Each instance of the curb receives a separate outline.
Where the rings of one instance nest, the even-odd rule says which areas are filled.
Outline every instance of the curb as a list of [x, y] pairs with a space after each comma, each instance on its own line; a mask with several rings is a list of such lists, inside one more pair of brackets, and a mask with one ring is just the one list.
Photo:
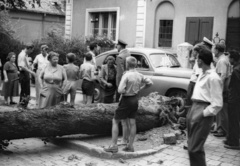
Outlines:
[[51, 142], [57, 145], [59, 145], [71, 148], [79, 151], [84, 152], [88, 154], [99, 158], [110, 159], [126, 159], [137, 158], [154, 154], [162, 151], [168, 147], [170, 146], [168, 145], [162, 145], [153, 149], [139, 151], [133, 152], [126, 152], [120, 151], [117, 153], [115, 153], [105, 152], [103, 148], [98, 146], [81, 141], [64, 141], [59, 139], [55, 139], [51, 141]]

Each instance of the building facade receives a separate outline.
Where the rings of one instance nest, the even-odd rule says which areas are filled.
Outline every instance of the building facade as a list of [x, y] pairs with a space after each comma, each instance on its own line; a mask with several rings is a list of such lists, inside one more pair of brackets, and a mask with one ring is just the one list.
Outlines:
[[41, 0], [39, 5], [37, 1], [29, 1], [25, 0], [26, 8], [24, 8], [16, 10], [9, 8], [9, 14], [11, 18], [11, 21], [16, 32], [16, 37], [21, 41], [24, 43], [29, 43], [36, 39], [40, 39], [46, 36], [46, 35], [50, 30], [55, 28], [57, 27], [62, 30], [64, 36], [65, 28], [65, 1], [61, 0]]
[[178, 44], [185, 42], [192, 44], [194, 44], [202, 40], [204, 36], [216, 42], [223, 40], [225, 41], [229, 49], [240, 49], [240, 11], [239, 0], [130, 0], [74, 0], [67, 0], [65, 33], [67, 37], [86, 36], [105, 36], [113, 40], [120, 38], [128, 43], [130, 47], [138, 46], [143, 47], [162, 48], [176, 50]]

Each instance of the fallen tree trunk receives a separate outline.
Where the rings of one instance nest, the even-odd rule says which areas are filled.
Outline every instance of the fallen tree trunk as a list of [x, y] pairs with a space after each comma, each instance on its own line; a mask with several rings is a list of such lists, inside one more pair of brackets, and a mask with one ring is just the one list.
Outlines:
[[[117, 104], [101, 104], [81, 105], [71, 109], [68, 105], [62, 104], [48, 109], [19, 110], [13, 111], [0, 112], [0, 140], [8, 139], [7, 140], [24, 138], [37, 137], [43, 137], [60, 136], [74, 134], [111, 134], [112, 119], [115, 111], [117, 107]], [[168, 99], [167, 103], [163, 104], [159, 104], [157, 100], [151, 103], [147, 97], [139, 102], [139, 107], [137, 119], [137, 128], [138, 132], [148, 130], [163, 125], [163, 122], [160, 117], [163, 112], [171, 107], [175, 103], [176, 105], [176, 100], [172, 99]]]

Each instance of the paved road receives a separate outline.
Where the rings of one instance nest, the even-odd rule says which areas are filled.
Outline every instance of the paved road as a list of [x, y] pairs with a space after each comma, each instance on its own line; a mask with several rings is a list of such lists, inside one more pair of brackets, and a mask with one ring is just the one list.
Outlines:
[[[11, 154], [0, 154], [0, 166], [125, 166], [123, 165], [130, 166], [189, 166], [189, 161], [187, 151], [182, 148], [183, 144], [178, 144], [170, 147], [156, 154], [150, 156], [134, 159], [126, 160], [126, 163], [122, 163], [117, 160], [110, 160], [97, 158], [90, 155], [82, 152], [74, 148], [65, 147], [57, 145], [50, 143], [45, 144], [41, 139], [33, 138], [29, 139], [12, 140], [10, 146], [9, 144], [8, 150], [14, 152]], [[208, 166], [240, 166], [240, 150], [229, 150], [224, 148], [222, 142], [223, 138], [216, 138], [211, 135], [208, 138], [205, 146], [207, 162]], [[81, 94], [79, 92], [76, 99], [76, 103], [81, 102], [82, 98]], [[34, 96], [35, 94], [34, 88], [32, 88], [31, 96]], [[34, 99], [30, 102], [34, 105]]]

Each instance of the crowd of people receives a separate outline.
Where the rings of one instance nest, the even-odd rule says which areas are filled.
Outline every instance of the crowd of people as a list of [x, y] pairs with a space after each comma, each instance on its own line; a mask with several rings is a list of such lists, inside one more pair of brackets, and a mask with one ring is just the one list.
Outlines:
[[189, 109], [187, 116], [187, 129], [188, 137], [186, 149], [188, 149], [191, 166], [205, 166], [206, 164], [204, 148], [204, 144], [210, 132], [217, 137], [226, 137], [226, 140], [223, 141], [224, 147], [230, 149], [240, 149], [239, 143], [240, 133], [240, 113], [239, 109], [240, 93], [240, 74], [239, 70], [240, 64], [240, 56], [239, 52], [233, 50], [226, 53], [225, 50], [226, 48], [224, 43], [220, 43], [214, 44], [206, 38], [204, 38], [203, 42], [197, 44], [193, 47], [192, 54], [195, 60], [195, 64], [193, 70], [188, 89], [188, 93], [185, 107]]
[[[193, 48], [191, 53], [194, 64], [193, 70], [188, 89], [186, 104], [186, 108], [188, 108], [187, 121], [188, 144], [186, 148], [188, 149], [191, 165], [196, 166], [202, 166], [206, 165], [204, 148], [203, 147], [209, 133], [213, 133], [217, 137], [226, 137], [223, 143], [225, 148], [234, 149], [240, 149], [239, 143], [240, 127], [239, 123], [240, 119], [240, 56], [239, 52], [233, 50], [226, 53], [226, 48], [224, 43], [219, 43], [215, 44], [204, 37], [203, 42], [196, 44]], [[35, 57], [32, 65], [37, 67], [36, 73], [32, 71], [28, 61], [28, 56], [34, 49], [34, 45], [27, 45], [25, 49], [18, 55], [18, 68], [15, 62], [16, 60], [16, 54], [12, 52], [8, 54], [7, 61], [3, 67], [4, 79], [2, 95], [4, 96], [5, 104], [16, 104], [13, 100], [14, 97], [19, 95], [19, 82], [21, 87], [20, 97], [20, 101], [26, 104], [30, 96], [30, 75], [35, 76], [36, 92], [36, 102], [38, 108], [46, 108], [57, 104], [67, 99], [67, 95], [70, 94], [70, 103], [74, 105], [77, 87], [77, 79], [83, 79], [82, 84], [83, 104], [89, 104], [93, 102], [95, 85], [94, 82], [97, 78], [96, 54], [97, 46], [96, 42], [89, 45], [89, 51], [85, 55], [83, 64], [79, 67], [73, 64], [77, 56], [73, 53], [68, 53], [66, 56], [67, 65], [62, 66], [58, 64], [59, 56], [55, 51], [48, 52], [48, 45], [41, 45], [41, 53]], [[138, 107], [138, 92], [150, 86], [154, 83], [148, 78], [136, 71], [137, 61], [126, 48], [127, 43], [119, 39], [116, 47], [119, 53], [116, 58], [112, 56], [108, 56], [101, 67], [99, 76], [101, 89], [103, 94], [101, 102], [108, 103], [119, 102], [112, 121], [112, 141], [110, 146], [103, 150], [114, 153], [118, 152], [117, 140], [119, 131], [119, 123], [122, 123], [123, 138], [121, 143], [126, 145], [123, 151], [133, 152], [134, 148], [133, 144], [136, 133], [136, 123], [135, 119]]]

